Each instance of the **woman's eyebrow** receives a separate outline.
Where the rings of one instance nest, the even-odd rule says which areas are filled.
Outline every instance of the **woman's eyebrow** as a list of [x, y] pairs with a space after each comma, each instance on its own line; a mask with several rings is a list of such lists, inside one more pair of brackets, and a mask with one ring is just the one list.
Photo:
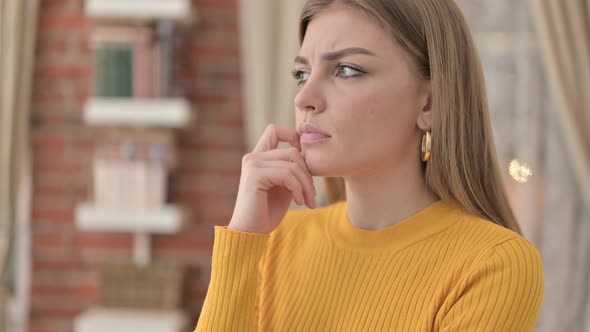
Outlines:
[[[374, 53], [366, 49], [359, 47], [352, 47], [332, 52], [326, 53], [322, 55], [322, 59], [326, 61], [333, 61], [350, 55], [357, 54], [362, 54], [375, 56]], [[304, 57], [296, 56], [294, 62], [305, 65], [309, 65], [309, 61]]]

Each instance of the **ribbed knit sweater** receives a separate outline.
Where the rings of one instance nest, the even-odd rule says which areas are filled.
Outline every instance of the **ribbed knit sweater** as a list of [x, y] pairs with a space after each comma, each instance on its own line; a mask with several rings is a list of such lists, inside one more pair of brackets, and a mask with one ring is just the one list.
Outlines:
[[345, 201], [320, 209], [288, 212], [281, 224], [270, 235], [232, 231], [220, 226], [215, 227], [211, 280], [196, 331], [340, 331], [441, 331], [514, 332], [534, 330], [542, 301], [544, 283], [542, 259], [537, 249], [525, 238], [506, 228], [467, 213], [441, 200], [399, 223], [377, 231], [363, 230], [350, 223]]

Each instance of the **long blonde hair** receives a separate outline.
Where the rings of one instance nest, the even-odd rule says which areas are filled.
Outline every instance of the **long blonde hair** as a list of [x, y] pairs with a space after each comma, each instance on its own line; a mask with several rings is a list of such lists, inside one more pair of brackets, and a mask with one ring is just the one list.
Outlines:
[[[300, 21], [300, 43], [302, 43], [309, 23], [319, 11], [334, 3], [340, 3], [360, 10], [377, 20], [396, 40], [410, 57], [422, 79], [431, 81], [433, 113], [431, 157], [424, 169], [425, 182], [430, 191], [439, 198], [462, 208], [466, 211], [522, 234], [506, 195], [499, 170], [489, 114], [486, 91], [482, 68], [469, 28], [460, 10], [452, 0], [310, 0], [304, 6]], [[342, 199], [346, 193], [339, 193], [344, 186], [331, 178], [327, 184], [332, 197]]]

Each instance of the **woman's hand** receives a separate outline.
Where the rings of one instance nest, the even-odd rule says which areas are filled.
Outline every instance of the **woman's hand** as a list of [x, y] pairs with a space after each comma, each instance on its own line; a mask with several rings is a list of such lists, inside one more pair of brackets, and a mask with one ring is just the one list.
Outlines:
[[[271, 124], [265, 129], [254, 150], [243, 157], [240, 182], [235, 208], [228, 229], [247, 232], [262, 233], [270, 233], [277, 227], [287, 212], [292, 200], [299, 205], [304, 204], [310, 208], [316, 208], [315, 197], [316, 193], [311, 174], [302, 156], [298, 133], [292, 129]], [[279, 142], [287, 142], [293, 147], [282, 149], [277, 149]]]

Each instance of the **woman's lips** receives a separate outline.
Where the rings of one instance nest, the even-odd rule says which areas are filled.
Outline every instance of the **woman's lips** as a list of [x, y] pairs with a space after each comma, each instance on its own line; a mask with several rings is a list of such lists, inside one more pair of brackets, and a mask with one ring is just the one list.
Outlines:
[[327, 140], [331, 137], [329, 136], [321, 133], [311, 132], [305, 132], [300, 134], [300, 140], [301, 144], [310, 144], [319, 143]]

